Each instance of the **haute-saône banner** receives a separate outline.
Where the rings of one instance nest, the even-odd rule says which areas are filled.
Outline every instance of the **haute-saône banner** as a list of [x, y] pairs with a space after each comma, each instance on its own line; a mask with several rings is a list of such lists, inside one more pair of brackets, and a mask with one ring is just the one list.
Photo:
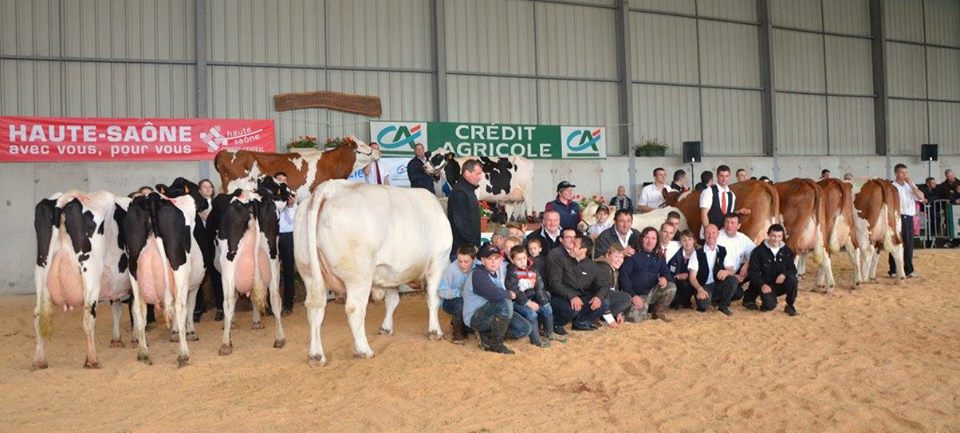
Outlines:
[[221, 149], [276, 152], [273, 120], [221, 119], [150, 119], [27, 117], [0, 117], [0, 162], [64, 162], [212, 160]]
[[606, 157], [606, 132], [604, 127], [589, 126], [527, 125], [442, 122], [393, 121], [370, 121], [371, 141], [378, 142], [384, 156], [412, 156], [416, 144], [424, 144], [428, 151], [444, 148], [460, 156], [478, 156], [495, 157], [518, 156], [534, 159], [601, 159]]

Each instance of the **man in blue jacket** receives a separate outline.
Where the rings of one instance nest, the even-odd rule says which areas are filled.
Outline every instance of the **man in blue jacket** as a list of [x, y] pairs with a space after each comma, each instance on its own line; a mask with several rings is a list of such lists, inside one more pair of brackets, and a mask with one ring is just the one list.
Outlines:
[[495, 245], [483, 245], [478, 254], [481, 263], [475, 269], [471, 276], [472, 286], [463, 288], [463, 318], [466, 325], [479, 333], [481, 348], [485, 351], [507, 354], [515, 353], [504, 345], [504, 340], [508, 335], [513, 338], [529, 336], [533, 326], [518, 314], [514, 314], [511, 294], [505, 289], [504, 276], [500, 271], [500, 266], [503, 260], [500, 250]]
[[423, 144], [419, 143], [415, 145], [415, 156], [407, 163], [407, 173], [411, 188], [422, 188], [427, 190], [432, 194], [436, 194], [434, 187], [434, 178], [425, 171], [424, 166], [427, 161], [425, 149]]
[[559, 213], [560, 217], [560, 225], [562, 229], [576, 229], [581, 219], [579, 204], [573, 200], [573, 191], [574, 185], [567, 181], [561, 181], [557, 186], [557, 198], [546, 204], [545, 211], [555, 211]]
[[667, 263], [659, 254], [659, 235], [656, 229], [647, 226], [641, 233], [641, 250], [626, 259], [621, 267], [619, 275], [619, 282], [620, 288], [631, 296], [632, 306], [625, 316], [626, 321], [639, 322], [645, 320], [647, 311], [650, 310], [654, 319], [658, 319], [668, 322], [673, 321], [665, 313], [676, 292], [676, 287], [673, 276], [668, 267]]

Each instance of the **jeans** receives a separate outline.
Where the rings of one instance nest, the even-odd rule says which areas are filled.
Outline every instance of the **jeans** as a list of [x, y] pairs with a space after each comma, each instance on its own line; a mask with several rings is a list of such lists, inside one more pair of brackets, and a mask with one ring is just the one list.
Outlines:
[[451, 299], [441, 299], [441, 309], [455, 319], [460, 317], [462, 320], [463, 301], [462, 297]]
[[471, 319], [470, 327], [479, 332], [487, 332], [491, 331], [491, 321], [494, 316], [500, 316], [509, 320], [508, 337], [514, 339], [530, 335], [532, 324], [518, 314], [514, 314], [513, 303], [512, 301], [505, 299], [499, 301], [491, 302], [489, 301], [481, 307], [475, 311]]
[[552, 308], [550, 304], [541, 305], [538, 311], [535, 311], [527, 305], [513, 303], [515, 314], [523, 317], [527, 322], [531, 324], [531, 330], [529, 336], [531, 344], [540, 345], [541, 341], [537, 324], [538, 322], [538, 317], [541, 319], [547, 336], [553, 333], [554, 318]]

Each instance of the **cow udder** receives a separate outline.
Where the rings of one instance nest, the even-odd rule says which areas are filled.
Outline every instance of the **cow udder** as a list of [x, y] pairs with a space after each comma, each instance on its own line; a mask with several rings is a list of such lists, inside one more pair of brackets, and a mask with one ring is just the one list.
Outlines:
[[50, 297], [53, 304], [59, 307], [68, 306], [72, 308], [76, 308], [81, 306], [83, 301], [83, 286], [78, 262], [71, 255], [65, 248], [57, 251], [51, 261], [47, 276], [47, 284]]

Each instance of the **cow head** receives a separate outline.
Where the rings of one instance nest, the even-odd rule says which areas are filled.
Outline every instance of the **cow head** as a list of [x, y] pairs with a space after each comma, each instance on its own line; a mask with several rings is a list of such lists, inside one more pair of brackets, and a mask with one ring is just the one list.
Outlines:
[[681, 192], [673, 190], [669, 188], [664, 188], [662, 192], [665, 201], [665, 205], [673, 207], [676, 207], [678, 203], [688, 196], [692, 191]]
[[199, 213], [207, 209], [209, 205], [207, 201], [201, 194], [197, 184], [182, 177], [177, 177], [169, 186], [162, 184], [156, 184], [156, 192], [168, 198], [174, 198], [186, 195], [190, 195], [194, 200], [196, 204], [196, 212]]
[[446, 178], [447, 182], [451, 185], [455, 184], [459, 180], [460, 174], [460, 166], [456, 159], [456, 155], [451, 151], [441, 148], [431, 153], [427, 152], [427, 161], [424, 165], [424, 171], [433, 176], [439, 176], [435, 173], [442, 171]]
[[261, 176], [257, 181], [257, 193], [261, 196], [268, 199], [276, 201], [287, 201], [290, 197], [294, 195], [293, 191], [285, 184], [278, 183], [272, 176]]
[[354, 171], [358, 170], [381, 158], [381, 152], [356, 137], [351, 135], [342, 140], [343, 144], [340, 146], [346, 146], [356, 154], [356, 157], [353, 168]]

